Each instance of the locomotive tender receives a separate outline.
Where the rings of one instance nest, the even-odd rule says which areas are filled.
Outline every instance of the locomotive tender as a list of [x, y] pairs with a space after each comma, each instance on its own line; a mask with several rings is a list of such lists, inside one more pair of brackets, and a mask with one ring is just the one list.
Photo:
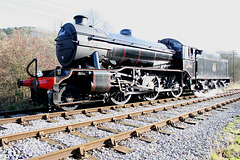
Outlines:
[[[160, 93], [170, 94], [175, 97], [180, 96], [183, 91], [196, 91], [216, 88], [223, 86], [229, 82], [228, 71], [228, 61], [214, 56], [202, 54], [202, 50], [183, 45], [179, 41], [172, 39], [167, 39], [159, 40], [158, 43], [153, 43], [134, 38], [131, 34], [131, 30], [127, 29], [122, 30], [119, 34], [108, 33], [86, 25], [87, 17], [79, 15], [74, 17], [76, 24], [68, 23], [62, 26], [56, 39], [56, 54], [59, 62], [62, 66], [52, 70], [43, 71], [41, 75], [37, 73], [37, 59], [33, 59], [27, 66], [27, 71], [31, 78], [22, 81], [18, 80], [18, 86], [27, 86], [31, 87], [32, 97], [33, 100], [48, 106], [57, 106], [65, 110], [72, 110], [78, 107], [78, 104], [91, 101], [97, 101], [110, 102], [113, 104], [124, 104], [128, 102], [133, 95], [143, 100], [153, 100], [157, 98]], [[35, 62], [35, 73], [31, 74], [28, 69]]]

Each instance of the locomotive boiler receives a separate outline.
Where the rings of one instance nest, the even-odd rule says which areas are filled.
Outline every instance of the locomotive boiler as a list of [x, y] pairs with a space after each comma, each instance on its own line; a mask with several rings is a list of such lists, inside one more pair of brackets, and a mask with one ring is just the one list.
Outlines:
[[[223, 85], [229, 81], [229, 79], [226, 72], [221, 78], [216, 76], [207, 80], [199, 78], [197, 75], [198, 62], [197, 55], [202, 54], [201, 50], [183, 45], [179, 41], [172, 39], [164, 39], [155, 43], [144, 41], [136, 38], [132, 36], [131, 30], [125, 28], [118, 34], [104, 32], [91, 26], [86, 26], [87, 17], [79, 15], [74, 17], [76, 24], [68, 23], [62, 26], [56, 39], [56, 55], [62, 67], [57, 67], [53, 70], [43, 71], [43, 75], [37, 74], [37, 59], [34, 59], [27, 67], [27, 71], [31, 77], [27, 80], [17, 82], [19, 86], [30, 86], [32, 93], [32, 99], [50, 107], [57, 106], [65, 110], [71, 110], [77, 108], [79, 104], [87, 102], [94, 102], [98, 101], [107, 102], [114, 104], [125, 104], [134, 96], [139, 99], [146, 100], [153, 100], [157, 98], [160, 93], [171, 95], [177, 97], [181, 95], [183, 91], [192, 91], [212, 88]], [[29, 73], [29, 67], [35, 62], [35, 74]]]
[[90, 66], [98, 69], [103, 68], [107, 68], [108, 65], [115, 66], [140, 66], [149, 67], [155, 65], [160, 65], [163, 63], [168, 63], [172, 58], [174, 52], [168, 49], [164, 44], [160, 43], [153, 43], [134, 38], [131, 34], [131, 30], [127, 29], [122, 30], [120, 36], [119, 34], [107, 33], [92, 27], [88, 27], [84, 24], [86, 17], [82, 16], [74, 16], [76, 24], [68, 23], [62, 26], [56, 39], [56, 53], [58, 60], [63, 67], [77, 67], [86, 68]]

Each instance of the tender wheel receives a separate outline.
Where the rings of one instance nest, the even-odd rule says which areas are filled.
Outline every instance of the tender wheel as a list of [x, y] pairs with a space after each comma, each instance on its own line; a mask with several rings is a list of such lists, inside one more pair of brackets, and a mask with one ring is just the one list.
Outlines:
[[182, 86], [180, 84], [176, 78], [175, 77], [172, 81], [171, 87], [172, 91], [171, 90], [171, 95], [176, 98], [180, 96], [182, 94], [183, 90]]
[[117, 105], [121, 105], [126, 103], [130, 100], [131, 96], [132, 95], [126, 95], [126, 92], [121, 91], [118, 89], [112, 89], [110, 92], [110, 97], [109, 99], [111, 103]]
[[[61, 102], [64, 103], [68, 103], [75, 102], [80, 100], [79, 92], [76, 87], [75, 87], [71, 85], [68, 85], [64, 86], [60, 89], [59, 96], [61, 96]], [[71, 105], [60, 106], [60, 108], [66, 111], [74, 110], [79, 106], [76, 104], [69, 104]]]
[[155, 90], [152, 92], [150, 92], [143, 95], [143, 99], [149, 101], [155, 100], [158, 96], [159, 94], [158, 90], [160, 86], [160, 82], [158, 77], [156, 76], [145, 76], [143, 79], [142, 85], [148, 87], [152, 88]]

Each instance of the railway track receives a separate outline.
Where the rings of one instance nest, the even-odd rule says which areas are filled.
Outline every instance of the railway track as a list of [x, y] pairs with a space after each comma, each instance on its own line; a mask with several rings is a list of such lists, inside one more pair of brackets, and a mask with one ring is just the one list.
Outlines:
[[[39, 141], [43, 141], [53, 146], [58, 146], [59, 151], [49, 153], [32, 159], [57, 159], [71, 156], [75, 156], [79, 158], [87, 157], [87, 151], [91, 150], [98, 147], [109, 146], [120, 152], [127, 153], [133, 151], [130, 148], [118, 145], [118, 142], [124, 139], [135, 136], [144, 141], [153, 142], [156, 140], [142, 136], [142, 133], [153, 130], [166, 134], [171, 134], [170, 132], [161, 129], [167, 125], [182, 129], [187, 128], [177, 123], [180, 122], [194, 124], [199, 123], [195, 120], [204, 119], [196, 116], [214, 109], [221, 111], [227, 108], [220, 107], [238, 100], [239, 100], [239, 93], [235, 91], [235, 94], [225, 94], [225, 96], [231, 96], [231, 99], [227, 100], [221, 100], [222, 95], [204, 98], [184, 97], [180, 98], [180, 102], [172, 104], [164, 102], [165, 101], [172, 101], [173, 99], [150, 101], [152, 102], [145, 102], [129, 104], [122, 106], [123, 107], [128, 110], [128, 113], [122, 113], [115, 116], [106, 116], [110, 110], [117, 112], [120, 108], [120, 106], [111, 106], [92, 109], [84, 110], [79, 111], [80, 115], [92, 117], [97, 110], [100, 114], [104, 114], [104, 118], [100, 118], [83, 122], [71, 123], [59, 126], [35, 130], [20, 133], [5, 135], [0, 137], [2, 147], [3, 146], [10, 145], [14, 145], [14, 142], [24, 139], [29, 138], [37, 137]], [[72, 146], [62, 142], [54, 138], [54, 133], [60, 133], [66, 135], [77, 137], [86, 141], [83, 144]], [[71, 118], [75, 115], [71, 112], [65, 112], [61, 113], [51, 113], [47, 116], [42, 114], [40, 119], [44, 117], [48, 122], [52, 122], [55, 120], [51, 117], [57, 117], [57, 114], [64, 115], [62, 119], [66, 119], [71, 122]], [[33, 120], [35, 118], [23, 117], [17, 118], [13, 118], [11, 122], [19, 122], [19, 118], [22, 125], [26, 125], [27, 121]], [[85, 130], [91, 130], [96, 133], [100, 130], [104, 132], [104, 136], [92, 136], [85, 133]], [[117, 129], [119, 125], [126, 127], [122, 130]], [[152, 123], [147, 117], [156, 118]], [[173, 114], [165, 113], [170, 110]], [[7, 121], [2, 120], [1, 124], [3, 124]], [[111, 125], [116, 125], [114, 130]], [[190, 118], [196, 118], [193, 122]], [[200, 105], [193, 105], [198, 102]], [[145, 108], [138, 111], [138, 108]], [[59, 122], [55, 122], [56, 126]]]
[[[19, 117], [19, 115], [26, 115], [24, 116], [20, 116], [23, 117], [27, 117], [27, 115], [34, 115], [38, 114], [40, 116], [41, 112], [43, 114], [42, 118], [43, 117], [47, 115], [47, 117], [49, 112], [50, 112], [48, 108], [35, 108], [31, 109], [24, 110], [6, 111], [1, 111], [0, 114], [1, 119], [8, 118]], [[65, 112], [55, 109], [57, 110], [50, 111], [55, 113], [57, 112], [60, 114], [53, 114], [53, 116], [51, 117], [58, 116], [64, 116], [65, 113], [68, 113], [72, 115], [76, 113], [77, 114], [87, 111], [87, 110], [85, 109], [92, 108], [94, 107], [90, 105], [91, 106], [84, 106], [84, 108], [82, 109], [71, 111], [63, 111]], [[194, 97], [193, 95], [185, 94], [178, 98], [165, 98], [162, 100], [166, 102], [169, 101], [173, 101], [178, 99], [182, 99], [182, 97], [188, 97], [186, 96]], [[232, 89], [230, 90], [225, 90], [225, 93], [230, 93], [236, 91], [238, 91], [238, 89]], [[91, 109], [87, 112], [96, 112], [96, 109]], [[96, 108], [100, 111], [102, 107], [103, 106], [96, 107], [95, 105], [94, 108]], [[115, 106], [116, 108], [120, 108], [125, 105], [118, 105], [120, 106]], [[130, 106], [134, 103], [129, 103], [131, 104], [127, 104], [124, 106]], [[142, 102], [145, 103], [150, 103], [148, 102]], [[111, 106], [107, 106], [109, 107], [105, 109], [107, 109]], [[7, 123], [11, 123], [11, 120], [10, 122]], [[72, 104], [71, 102], [70, 104]], [[47, 114], [44, 114], [45, 113]]]
[[171, 98], [156, 100], [152, 101], [138, 102], [134, 103], [130, 103], [123, 105], [112, 106], [98, 107], [83, 109], [76, 110], [72, 111], [68, 111], [49, 113], [44, 113], [35, 115], [21, 116], [19, 118], [19, 116], [11, 118], [0, 119], [0, 124], [11, 123], [17, 123], [21, 124], [26, 125], [28, 121], [36, 120], [38, 119], [42, 119], [51, 122], [53, 118], [58, 117], [62, 117], [69, 120], [70, 116], [81, 114], [83, 114], [89, 117], [94, 116], [90, 113], [94, 112], [98, 112], [104, 114], [105, 114], [110, 110], [118, 110], [122, 108], [129, 108], [134, 107], [140, 105], [150, 105], [154, 103], [160, 103], [162, 104], [171, 101], [175, 101], [184, 99], [188, 99], [197, 98], [196, 96], [192, 95], [189, 96], [185, 96], [177, 98]]
[[[175, 101], [194, 98], [198, 99], [198, 97], [194, 95], [186, 95], [188, 96], [183, 96], [176, 98], [170, 98], [160, 99], [152, 101], [148, 101], [131, 103], [120, 105], [100, 107], [88, 108], [70, 111], [64, 111], [49, 113], [42, 113], [34, 115], [20, 116], [17, 115], [19, 114], [34, 113], [47, 111], [44, 109], [36, 109], [24, 111], [2, 112], [0, 115], [6, 115], [7, 118], [0, 119], [0, 126], [1, 124], [10, 123], [17, 123], [25, 125], [28, 125], [28, 121], [36, 120], [38, 119], [42, 119], [53, 123], [52, 118], [58, 117], [62, 117], [68, 120], [71, 116], [79, 114], [83, 114], [89, 117], [94, 116], [90, 113], [94, 112], [107, 113], [107, 111], [112, 110], [118, 110], [122, 108], [126, 108], [133, 107], [140, 105], [150, 105], [154, 103], [164, 104], [165, 103], [171, 101]], [[225, 94], [238, 92], [238, 90], [229, 90], [231, 91], [226, 91]], [[9, 118], [9, 115], [11, 115], [14, 117]], [[18, 116], [13, 116], [16, 115]]]
[[[127, 103], [129, 104], [121, 105], [109, 106], [105, 107], [101, 106], [96, 106], [90, 105], [82, 106], [82, 109], [75, 110], [71, 111], [66, 111], [58, 110], [56, 107], [56, 110], [50, 112], [47, 108], [36, 108], [24, 110], [8, 111], [4, 111], [0, 112], [0, 116], [2, 116], [2, 119], [7, 118], [9, 118], [20, 117], [19, 115], [25, 115], [21, 117], [28, 117], [32, 115], [39, 115], [39, 118], [42, 114], [42, 117], [47, 116], [45, 115], [52, 117], [60, 116], [64, 116], [65, 113], [72, 115], [76, 114], [83, 113], [86, 111], [88, 112], [92, 112], [101, 111], [102, 108], [106, 108], [106, 110], [108, 110], [112, 108], [110, 107], [120, 108], [126, 106], [126, 107], [130, 106], [135, 103]], [[172, 101], [188, 97], [191, 98], [197, 96], [186, 94], [181, 97], [177, 98], [163, 98], [162, 102], [165, 101], [165, 102], [170, 101]], [[137, 102], [140, 103], [148, 103], [151, 101], [146, 101], [144, 102]], [[226, 93], [230, 93], [232, 91], [226, 91]], [[73, 103], [68, 103], [71, 104]], [[55, 114], [50, 114], [53, 113]]]

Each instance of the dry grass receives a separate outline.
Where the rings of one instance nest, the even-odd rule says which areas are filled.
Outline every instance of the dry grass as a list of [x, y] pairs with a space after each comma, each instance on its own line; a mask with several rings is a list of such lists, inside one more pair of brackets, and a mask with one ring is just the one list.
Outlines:
[[[218, 140], [216, 140], [216, 141], [213, 148], [212, 147], [211, 158], [213, 160], [219, 160], [223, 159], [232, 160], [240, 159], [240, 116], [235, 117], [236, 120], [233, 122], [229, 122], [223, 130], [221, 134], [221, 137], [220, 135]], [[226, 143], [225, 148], [220, 149], [220, 143]]]
[[236, 82], [234, 83], [230, 83], [228, 87], [226, 88], [229, 89], [240, 89], [240, 82]]

